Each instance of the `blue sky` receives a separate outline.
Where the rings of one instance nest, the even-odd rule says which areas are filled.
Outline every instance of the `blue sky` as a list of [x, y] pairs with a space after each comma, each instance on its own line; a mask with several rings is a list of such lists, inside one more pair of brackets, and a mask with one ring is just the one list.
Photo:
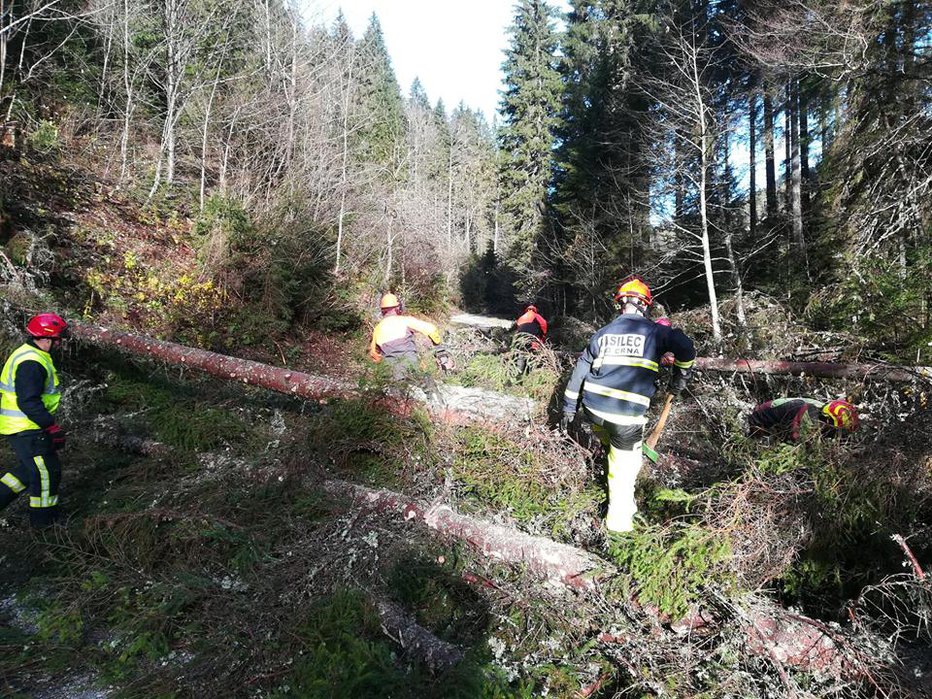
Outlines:
[[[355, 36], [361, 36], [373, 12], [378, 15], [402, 92], [407, 96], [413, 79], [419, 77], [431, 101], [441, 98], [449, 111], [462, 101], [472, 108], [481, 110], [490, 123], [497, 109], [501, 84], [501, 66], [508, 41], [506, 32], [513, 19], [513, 4], [508, 0], [307, 0], [311, 19], [329, 22], [342, 10]], [[552, 3], [563, 12], [568, 7], [564, 0]]]

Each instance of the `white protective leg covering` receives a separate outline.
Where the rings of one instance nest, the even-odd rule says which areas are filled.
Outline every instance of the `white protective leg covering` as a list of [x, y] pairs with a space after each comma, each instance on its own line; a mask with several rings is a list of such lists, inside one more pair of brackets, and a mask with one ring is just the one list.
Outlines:
[[642, 464], [641, 448], [643, 444], [638, 440], [631, 450], [622, 450], [610, 445], [608, 456], [608, 509], [605, 522], [608, 530], [615, 532], [627, 532], [633, 530], [633, 518], [637, 511], [637, 505], [635, 499], [635, 482]]

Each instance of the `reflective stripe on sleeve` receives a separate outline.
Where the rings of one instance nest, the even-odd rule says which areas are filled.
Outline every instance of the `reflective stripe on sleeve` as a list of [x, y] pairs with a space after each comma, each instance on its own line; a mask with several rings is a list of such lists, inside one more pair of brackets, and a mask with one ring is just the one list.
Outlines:
[[570, 400], [576, 401], [579, 397], [579, 392], [574, 392], [566, 389], [564, 393], [564, 397]]
[[587, 382], [584, 387], [585, 391], [642, 405], [646, 407], [650, 407], [650, 398], [646, 396], [589, 382]]
[[681, 361], [677, 360], [674, 362], [674, 366], [683, 369], [690, 369], [693, 365], [695, 360]]
[[6, 486], [15, 493], [20, 493], [25, 489], [25, 485], [14, 475], [11, 473], [6, 473], [0, 480]]

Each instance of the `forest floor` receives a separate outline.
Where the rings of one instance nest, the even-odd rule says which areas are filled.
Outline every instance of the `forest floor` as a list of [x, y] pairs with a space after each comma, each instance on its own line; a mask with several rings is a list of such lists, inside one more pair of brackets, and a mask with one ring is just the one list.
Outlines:
[[[609, 536], [602, 527], [604, 452], [582, 425], [570, 439], [554, 429], [560, 397], [579, 340], [593, 330], [567, 320], [554, 325], [558, 351], [532, 354], [527, 374], [516, 372], [520, 354], [502, 328], [449, 327], [448, 340], [459, 370], [445, 378], [426, 362], [419, 382], [480, 389], [534, 401], [531, 416], [459, 424], [436, 421], [418, 402], [402, 412], [384, 410], [390, 389], [365, 360], [365, 333], [322, 333], [298, 326], [288, 339], [245, 357], [360, 381], [371, 393], [353, 400], [303, 401], [78, 344], [61, 359], [66, 393], [61, 416], [70, 436], [64, 460], [66, 525], [42, 532], [29, 530], [22, 501], [4, 512], [0, 548], [0, 690], [7, 697], [297, 697], [930, 696], [932, 603], [928, 563], [932, 558], [932, 426], [928, 385], [706, 374], [676, 403], [658, 448], [665, 458], [641, 471], [639, 528], [631, 536]], [[18, 265], [4, 274], [4, 298], [11, 307], [43, 289], [100, 322], [194, 340], [196, 328], [177, 324], [186, 307], [209, 313], [212, 291], [198, 285], [190, 220], [140, 208], [133, 198], [87, 178], [41, 163], [17, 168], [5, 252]], [[481, 547], [380, 507], [366, 507], [326, 487], [336, 482], [390, 491], [422, 506], [446, 505], [476, 521], [571, 546], [605, 563], [595, 591], [579, 592], [535, 575], [530, 566], [487, 555]], [[864, 429], [843, 442], [813, 434], [797, 445], [750, 441], [742, 419], [756, 402], [780, 395], [850, 396], [863, 406]], [[795, 353], [855, 351], [841, 337], [808, 332], [769, 298], [751, 299], [752, 329], [742, 355], [793, 357]], [[793, 614], [830, 639], [831, 661], [799, 664], [747, 620]], [[701, 339], [702, 311], [673, 316], [676, 323]], [[408, 641], [414, 629], [424, 630], [434, 656]], [[3, 323], [12, 342], [15, 315], [7, 312]], [[443, 665], [436, 657], [450, 652], [463, 660]]]

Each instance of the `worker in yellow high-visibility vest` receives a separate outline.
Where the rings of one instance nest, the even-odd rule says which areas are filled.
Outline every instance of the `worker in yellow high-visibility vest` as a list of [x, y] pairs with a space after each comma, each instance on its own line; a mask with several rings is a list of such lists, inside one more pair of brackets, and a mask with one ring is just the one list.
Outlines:
[[418, 353], [415, 338], [415, 332], [428, 337], [435, 347], [434, 353], [442, 371], [448, 372], [453, 370], [453, 360], [441, 342], [441, 334], [436, 324], [402, 313], [400, 299], [393, 293], [386, 293], [381, 297], [380, 306], [382, 317], [373, 330], [369, 348], [369, 356], [376, 362], [386, 361], [391, 368], [393, 378], [400, 380], [408, 378], [418, 365]]
[[65, 435], [55, 418], [60, 399], [59, 379], [50, 351], [69, 335], [68, 324], [55, 313], [42, 313], [30, 319], [25, 328], [29, 339], [9, 356], [0, 374], [0, 434], [6, 436], [17, 457], [17, 465], [0, 477], [0, 511], [28, 489], [30, 520], [33, 527], [43, 527], [54, 523], [59, 515], [59, 487], [62, 468], [57, 454], [65, 445]]

